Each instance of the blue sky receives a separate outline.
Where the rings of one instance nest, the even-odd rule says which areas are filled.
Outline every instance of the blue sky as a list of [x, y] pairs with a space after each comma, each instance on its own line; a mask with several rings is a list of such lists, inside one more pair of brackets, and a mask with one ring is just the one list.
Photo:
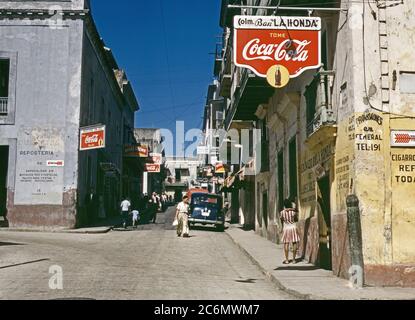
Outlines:
[[136, 127], [155, 128], [167, 128], [173, 131], [175, 127], [175, 120], [184, 120], [186, 129], [200, 127], [208, 84], [213, 80], [213, 66], [215, 45], [221, 33], [219, 26], [220, 0], [155, 0], [151, 1], [137, 0], [122, 0], [114, 1], [92, 0], [93, 10], [93, 15], [101, 35], [108, 46], [112, 49], [120, 67], [125, 69], [141, 105], [141, 109], [136, 115]]

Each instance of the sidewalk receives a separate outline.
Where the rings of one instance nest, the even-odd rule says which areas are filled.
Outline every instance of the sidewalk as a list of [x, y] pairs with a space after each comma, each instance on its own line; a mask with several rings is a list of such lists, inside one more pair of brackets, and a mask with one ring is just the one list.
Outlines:
[[332, 272], [320, 269], [311, 264], [301, 262], [295, 265], [283, 265], [284, 258], [283, 247], [275, 244], [255, 234], [254, 231], [245, 231], [237, 225], [232, 225], [225, 231], [233, 241], [261, 270], [265, 275], [281, 289], [301, 299], [316, 300], [415, 300], [415, 289], [411, 288], [392, 288], [368, 287], [361, 289], [352, 289], [347, 280], [341, 279], [334, 276]]
[[0, 232], [28, 232], [51, 233], [61, 233], [84, 234], [100, 234], [107, 233], [113, 229], [112, 225], [107, 227], [93, 227], [89, 228], [71, 229], [57, 228], [59, 229], [53, 228], [55, 229], [39, 228], [0, 228]]
[[109, 218], [104, 220], [100, 222], [94, 223], [94, 226], [87, 227], [83, 228], [74, 229], [58, 228], [32, 228], [34, 227], [28, 228], [10, 228], [0, 227], [0, 232], [35, 232], [58, 233], [83, 234], [104, 234], [110, 232], [116, 225], [120, 223], [121, 219], [118, 217]]

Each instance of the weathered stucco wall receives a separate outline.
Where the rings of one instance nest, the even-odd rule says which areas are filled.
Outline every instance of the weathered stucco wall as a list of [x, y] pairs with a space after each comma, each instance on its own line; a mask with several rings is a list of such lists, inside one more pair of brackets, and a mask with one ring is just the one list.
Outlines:
[[[64, 26], [58, 29], [46, 28], [47, 21], [15, 19], [11, 20], [3, 20], [0, 30], [0, 47], [2, 51], [7, 52], [16, 57], [16, 73], [11, 75], [11, 81], [15, 81], [15, 120], [7, 126], [0, 126], [0, 136], [16, 143], [9, 155], [8, 216], [10, 226], [55, 226], [73, 227], [75, 223], [77, 179], [78, 175], [78, 140], [80, 93], [79, 86], [81, 79], [81, 57], [83, 26], [82, 20], [64, 20]], [[45, 166], [48, 160], [65, 160], [65, 166], [58, 168]]]

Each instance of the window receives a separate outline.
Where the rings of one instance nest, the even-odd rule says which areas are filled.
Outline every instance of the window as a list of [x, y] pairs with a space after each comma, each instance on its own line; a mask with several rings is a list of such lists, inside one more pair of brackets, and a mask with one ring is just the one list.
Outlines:
[[254, 132], [252, 128], [249, 132], [249, 156], [251, 159], [254, 155]]
[[11, 125], [15, 124], [16, 108], [16, 92], [17, 70], [18, 57], [16, 52], [0, 51], [0, 125]]
[[268, 139], [269, 137], [268, 132], [268, 128], [266, 124], [266, 119], [260, 121], [261, 135], [261, 172], [268, 172], [269, 170], [269, 143]]
[[7, 115], [8, 113], [8, 108], [9, 88], [10, 65], [10, 60], [8, 59], [1, 59], [0, 62], [0, 115]]
[[316, 110], [318, 81], [319, 77], [315, 77], [311, 84], [310, 85], [306, 87], [306, 90], [304, 95], [306, 100], [306, 113], [307, 125], [311, 124], [313, 121], [316, 115]]
[[176, 182], [180, 182], [181, 180], [181, 171], [180, 169], [176, 169], [175, 172], [175, 176]]
[[400, 73], [400, 91], [401, 93], [410, 94], [414, 94], [415, 92], [415, 72], [411, 72], [403, 71], [401, 72]]
[[324, 65], [323, 68], [324, 70], [328, 70], [328, 54], [327, 49], [328, 51], [327, 40], [327, 31], [324, 31], [322, 35], [321, 52], [322, 64]]

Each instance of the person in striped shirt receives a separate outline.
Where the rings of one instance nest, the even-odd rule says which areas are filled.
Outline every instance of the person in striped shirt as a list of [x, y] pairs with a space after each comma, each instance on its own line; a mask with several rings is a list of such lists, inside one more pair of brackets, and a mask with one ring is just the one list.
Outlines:
[[290, 244], [294, 245], [293, 246], [293, 261], [292, 259], [293, 264], [296, 264], [296, 257], [298, 249], [298, 245], [300, 241], [300, 237], [299, 232], [297, 227], [298, 215], [298, 211], [292, 207], [294, 207], [292, 201], [287, 198], [284, 202], [284, 210], [280, 214], [280, 218], [283, 225], [282, 243], [284, 243], [284, 250], [286, 259], [282, 264], [290, 264], [289, 256], [289, 252]]

